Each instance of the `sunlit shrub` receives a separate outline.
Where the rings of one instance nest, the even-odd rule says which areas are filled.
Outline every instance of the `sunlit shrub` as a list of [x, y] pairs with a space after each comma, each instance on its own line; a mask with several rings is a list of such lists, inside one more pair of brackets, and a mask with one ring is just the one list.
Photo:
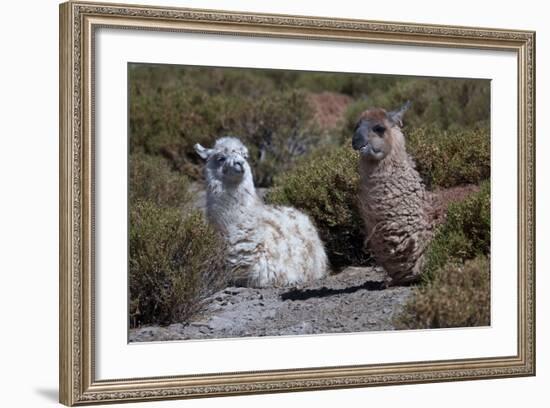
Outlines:
[[320, 233], [321, 238], [325, 244], [328, 256], [332, 266], [336, 268], [347, 265], [363, 265], [368, 263], [371, 259], [364, 249], [364, 243], [363, 222], [360, 216], [357, 198], [359, 174], [357, 169], [358, 161], [358, 155], [349, 147], [341, 147], [323, 150], [311, 155], [307, 159], [302, 161], [293, 169], [277, 178], [273, 190], [269, 193], [267, 200], [272, 203], [293, 206], [302, 210], [312, 217]]
[[129, 160], [129, 194], [130, 204], [142, 200], [148, 200], [162, 207], [171, 206], [175, 207], [185, 205], [191, 198], [188, 190], [189, 186], [189, 182], [188, 178], [178, 172], [171, 169], [167, 160], [162, 157], [158, 156], [141, 153], [135, 153], [130, 155]]
[[350, 107], [346, 116], [346, 124], [344, 130], [345, 137], [351, 133], [361, 112], [369, 108], [376, 107], [384, 108], [389, 111], [400, 107], [407, 101], [411, 101], [411, 106], [405, 117], [404, 122], [407, 130], [427, 126], [442, 130], [472, 129], [488, 125], [490, 118], [490, 81], [485, 80], [430, 78], [411, 78], [398, 79], [388, 90], [377, 89], [365, 98], [359, 99]]
[[144, 324], [166, 324], [185, 321], [200, 310], [206, 297], [225, 286], [229, 279], [228, 271], [225, 266], [225, 246], [223, 241], [204, 220], [202, 214], [197, 211], [186, 214], [175, 208], [162, 208], [149, 201], [139, 201], [130, 208], [129, 231], [129, 256], [130, 324], [135, 327]]
[[491, 151], [490, 146], [490, 131], [486, 128], [481, 128], [470, 130], [452, 130], [444, 131], [431, 127], [422, 127], [415, 129], [411, 129], [406, 135], [408, 152], [415, 160], [419, 172], [427, 186], [450, 187], [463, 184], [477, 184], [482, 181], [489, 178], [491, 169], [490, 162]]
[[396, 326], [400, 329], [420, 329], [441, 328], [486, 326], [490, 325], [490, 260], [485, 256], [481, 255], [472, 260], [468, 260], [463, 264], [448, 263], [437, 271], [431, 282], [425, 285], [417, 287], [411, 299], [406, 305], [402, 313], [396, 317]]
[[250, 149], [255, 181], [258, 186], [269, 186], [274, 176], [290, 167], [296, 159], [322, 144], [326, 136], [315, 124], [312, 119], [313, 115], [304, 92], [293, 89], [275, 89], [269, 78], [241, 71], [230, 70], [226, 72], [216, 69], [209, 71], [187, 68], [183, 69], [134, 66], [130, 71], [130, 151], [165, 156], [173, 166], [194, 179], [201, 179], [202, 164], [192, 148], [195, 143], [211, 146], [217, 138], [226, 135], [238, 136]]
[[468, 259], [471, 259], [479, 255], [490, 255], [491, 235], [491, 215], [490, 182], [482, 182], [480, 191], [473, 194], [463, 201], [451, 204], [448, 209], [445, 222], [438, 229], [426, 252], [426, 263], [423, 276], [425, 281], [430, 281], [437, 270], [450, 262], [461, 263]]

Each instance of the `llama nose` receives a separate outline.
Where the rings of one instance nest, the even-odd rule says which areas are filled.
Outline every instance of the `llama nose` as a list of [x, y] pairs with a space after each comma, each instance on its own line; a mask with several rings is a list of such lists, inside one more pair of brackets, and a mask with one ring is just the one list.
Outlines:
[[366, 143], [366, 139], [360, 131], [356, 131], [358, 132], [355, 132], [352, 138], [352, 147], [354, 150], [358, 150], [362, 148]]
[[235, 170], [240, 173], [244, 172], [244, 167], [242, 162], [235, 162], [234, 165]]

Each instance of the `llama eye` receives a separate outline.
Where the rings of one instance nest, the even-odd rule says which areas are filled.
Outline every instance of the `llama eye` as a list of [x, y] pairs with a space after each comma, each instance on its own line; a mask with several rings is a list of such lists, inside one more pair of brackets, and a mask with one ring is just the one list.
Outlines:
[[222, 156], [221, 156], [217, 158], [217, 162], [221, 163], [225, 162], [226, 158]]
[[376, 125], [373, 127], [373, 131], [378, 134], [382, 134], [385, 132], [386, 128], [380, 125]]

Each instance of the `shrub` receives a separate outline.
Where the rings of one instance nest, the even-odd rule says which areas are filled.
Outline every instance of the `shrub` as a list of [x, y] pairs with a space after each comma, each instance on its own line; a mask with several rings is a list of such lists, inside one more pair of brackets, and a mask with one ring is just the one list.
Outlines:
[[129, 192], [130, 204], [142, 200], [147, 200], [152, 202], [159, 206], [164, 207], [168, 206], [177, 207], [188, 202], [191, 198], [188, 192], [189, 183], [188, 178], [171, 169], [167, 160], [162, 157], [139, 153], [130, 154], [129, 163]]
[[394, 76], [374, 75], [355, 73], [341, 73], [305, 72], [297, 76], [292, 86], [313, 92], [327, 92], [325, 91], [335, 92], [355, 97], [364, 97], [374, 92], [386, 92], [393, 87], [396, 83], [400, 81], [399, 77]]
[[300, 91], [286, 91], [268, 96], [264, 96], [258, 100], [252, 102], [243, 111], [247, 111], [245, 116], [236, 118], [229, 127], [249, 148], [255, 183], [261, 187], [272, 186], [274, 177], [292, 167], [300, 157], [323, 145], [323, 139], [327, 137], [314, 123], [312, 110], [308, 102], [306, 94]]
[[[414, 101], [405, 121], [410, 129], [428, 125], [437, 130], [432, 142], [437, 142], [440, 133], [448, 130], [473, 129], [489, 122], [490, 83], [484, 80], [409, 78], [377, 75], [265, 70], [131, 64], [129, 70], [130, 151], [161, 155], [169, 159], [171, 165], [193, 179], [202, 179], [201, 164], [192, 147], [196, 143], [210, 145], [220, 136], [230, 134], [237, 136], [249, 147], [256, 185], [268, 188], [276, 175], [291, 168], [299, 157], [323, 145], [348, 144], [359, 113], [371, 105], [394, 109], [409, 99]], [[327, 91], [348, 95], [356, 99], [347, 110], [341, 131], [331, 132], [320, 128], [316, 123], [309, 98], [312, 94]], [[449, 138], [460, 142], [465, 137], [473, 136], [476, 141], [453, 146], [465, 149], [464, 155], [456, 156], [456, 167], [461, 167], [459, 161], [465, 158], [472, 162], [485, 157], [485, 150], [475, 151], [475, 144], [483, 135], [476, 133]], [[478, 177], [466, 171], [468, 166], [462, 166], [456, 180], [449, 176], [455, 173], [447, 172], [442, 183], [456, 183]], [[428, 159], [431, 145], [423, 146], [428, 151], [421, 159]], [[425, 168], [438, 168], [437, 163], [428, 162]], [[486, 171], [486, 166], [480, 170], [474, 165], [472, 172]], [[446, 159], [440, 155], [437, 159]]]
[[201, 179], [202, 164], [193, 149], [195, 142], [210, 147], [218, 137], [229, 134], [239, 137], [249, 147], [256, 185], [269, 186], [276, 174], [289, 168], [298, 157], [311, 150], [325, 136], [312, 121], [313, 115], [305, 93], [299, 90], [274, 87], [272, 80], [256, 71], [182, 67], [155, 67], [135, 65], [129, 70], [130, 140], [130, 152], [144, 152], [148, 154], [162, 155], [170, 160], [174, 167], [193, 178]]
[[417, 329], [490, 325], [490, 186], [489, 181], [483, 181], [479, 191], [471, 195], [463, 201], [454, 203], [449, 206], [445, 222], [438, 229], [426, 252], [426, 263], [421, 284], [417, 287], [401, 313], [395, 318], [396, 328]]
[[350, 265], [364, 265], [370, 261], [370, 256], [364, 251], [364, 243], [363, 222], [360, 216], [357, 199], [359, 174], [357, 170], [358, 156], [351, 148], [344, 147], [330, 149], [327, 148], [313, 154], [298, 163], [294, 169], [279, 176], [275, 181], [274, 189], [267, 195], [267, 201], [275, 204], [288, 205], [301, 209], [312, 217], [326, 246], [327, 254], [333, 267], [338, 267]]
[[417, 168], [425, 183], [429, 187], [433, 186], [450, 187], [462, 184], [477, 184], [481, 181], [490, 177], [490, 131], [486, 128], [480, 128], [472, 130], [466, 130], [442, 131], [433, 127], [423, 127], [410, 130], [406, 135], [408, 152], [415, 160]]
[[490, 325], [490, 262], [487, 257], [481, 255], [462, 264], [449, 263], [444, 267], [438, 270], [434, 277], [433, 281], [426, 285], [416, 288], [412, 300], [406, 304], [403, 313], [397, 316], [395, 322], [397, 329], [417, 329], [463, 327], [484, 326]]
[[467, 128], [471, 129], [488, 125], [490, 118], [490, 81], [484, 80], [440, 78], [412, 78], [400, 78], [390, 89], [377, 89], [365, 98], [356, 101], [350, 108], [346, 117], [345, 135], [350, 135], [361, 112], [372, 107], [379, 107], [389, 110], [397, 109], [409, 99], [412, 103], [404, 122], [408, 129], [412, 129], [429, 125], [441, 130], [447, 130]]
[[426, 264], [424, 269], [423, 278], [425, 282], [431, 281], [438, 270], [450, 262], [462, 263], [479, 255], [488, 255], [490, 251], [490, 216], [491, 212], [490, 193], [490, 184], [488, 180], [481, 184], [480, 192], [474, 193], [462, 202], [450, 204], [447, 213], [446, 220], [438, 229], [426, 251]]
[[[130, 153], [139, 152], [155, 155], [162, 155], [168, 159], [173, 167], [194, 178], [201, 178], [201, 173], [199, 163], [194, 154], [193, 148], [194, 143], [209, 144], [215, 139], [215, 135], [221, 131], [220, 124], [230, 103], [229, 98], [211, 97], [203, 90], [191, 87], [184, 87], [182, 79], [173, 72], [164, 80], [158, 79], [156, 75], [145, 76], [141, 69], [129, 72], [129, 111]], [[156, 70], [150, 72], [157, 74]]]
[[223, 240], [205, 223], [201, 214], [196, 211], [185, 215], [175, 208], [161, 208], [149, 201], [139, 201], [130, 208], [129, 254], [130, 324], [136, 326], [143, 324], [165, 324], [184, 321], [201, 309], [205, 297], [224, 287], [228, 279], [228, 272], [224, 265], [225, 253]]

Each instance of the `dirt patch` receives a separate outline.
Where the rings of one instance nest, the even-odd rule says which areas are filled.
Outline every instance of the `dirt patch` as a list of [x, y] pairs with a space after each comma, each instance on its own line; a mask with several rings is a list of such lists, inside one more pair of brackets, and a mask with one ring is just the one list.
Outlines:
[[320, 93], [312, 93], [308, 95], [307, 99], [314, 112], [314, 119], [318, 125], [325, 129], [330, 129], [336, 127], [338, 123], [343, 117], [348, 106], [353, 100], [350, 96], [332, 92], [322, 92]]
[[167, 327], [151, 326], [130, 330], [129, 341], [134, 342], [223, 338], [234, 337], [296, 335], [326, 333], [337, 333], [394, 330], [393, 319], [395, 314], [400, 312], [412, 292], [412, 288], [406, 287], [385, 288], [385, 274], [381, 269], [366, 267], [349, 267], [340, 273], [311, 284], [292, 288], [269, 288], [263, 289], [230, 287], [214, 294], [210, 299], [210, 303], [202, 314], [190, 322], [173, 324]]
[[471, 184], [442, 189], [443, 188], [438, 188], [431, 193], [432, 201], [432, 217], [435, 225], [439, 225], [445, 221], [447, 210], [450, 204], [454, 202], [459, 202], [464, 200], [472, 194], [480, 191], [480, 186]]

